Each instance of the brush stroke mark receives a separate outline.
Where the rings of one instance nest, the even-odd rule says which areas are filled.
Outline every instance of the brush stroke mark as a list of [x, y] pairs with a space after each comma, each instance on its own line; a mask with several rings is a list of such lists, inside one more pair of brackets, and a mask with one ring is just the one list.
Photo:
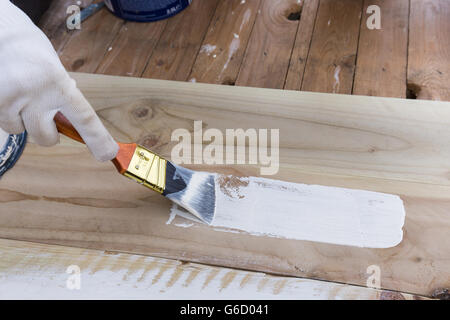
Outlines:
[[[227, 232], [244, 233], [259, 236], [311, 241], [368, 248], [387, 248], [395, 246], [400, 243], [403, 237], [403, 228], [405, 217], [403, 202], [398, 196], [369, 191], [313, 185], [299, 184], [254, 177], [236, 177], [221, 175], [217, 175], [215, 179], [216, 189], [216, 211], [211, 225], [214, 230]], [[182, 209], [174, 205], [171, 210], [171, 222], [176, 215], [194, 222], [198, 224], [198, 219], [194, 219]]]

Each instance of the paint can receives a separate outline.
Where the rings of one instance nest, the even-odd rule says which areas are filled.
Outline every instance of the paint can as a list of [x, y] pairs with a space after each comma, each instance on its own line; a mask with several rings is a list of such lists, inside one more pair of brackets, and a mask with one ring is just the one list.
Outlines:
[[9, 134], [0, 129], [0, 177], [9, 169], [13, 166], [20, 156], [26, 143], [27, 132], [19, 134]]
[[126, 20], [141, 22], [150, 22], [165, 19], [175, 15], [189, 6], [192, 0], [105, 0], [106, 6], [117, 16]]

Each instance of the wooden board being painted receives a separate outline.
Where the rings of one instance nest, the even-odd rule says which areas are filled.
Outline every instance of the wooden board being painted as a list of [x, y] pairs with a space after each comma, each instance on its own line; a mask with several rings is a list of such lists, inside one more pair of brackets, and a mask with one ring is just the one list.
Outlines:
[[424, 299], [424, 297], [402, 293], [314, 280], [275, 276], [261, 273], [202, 265], [152, 257], [60, 246], [44, 245], [20, 241], [0, 240], [0, 280], [2, 287], [0, 299], [175, 299], [296, 299], [366, 299], [401, 300]]
[[[74, 246], [149, 254], [157, 256], [279, 274], [315, 278], [365, 286], [368, 277], [367, 270], [374, 266], [380, 267], [382, 288], [425, 295], [450, 286], [450, 258], [448, 233], [450, 229], [450, 184], [448, 180], [450, 147], [445, 137], [450, 136], [450, 103], [418, 101], [221, 86], [80, 74], [73, 74], [84, 92], [115, 137], [122, 141], [136, 141], [169, 158], [175, 143], [170, 140], [173, 130], [183, 128], [193, 131], [195, 120], [202, 120], [204, 129], [216, 128], [224, 132], [226, 128], [280, 128], [280, 171], [272, 178], [291, 182], [334, 186], [390, 193], [400, 196], [407, 208], [403, 242], [391, 249], [369, 249], [257, 236], [249, 234], [225, 232], [201, 225], [190, 225], [182, 216], [169, 221], [172, 205], [169, 201], [116, 174], [112, 165], [95, 162], [83, 145], [63, 139], [61, 145], [48, 149], [29, 143], [18, 165], [0, 180], [0, 237]], [[240, 176], [259, 176], [260, 168], [254, 165], [196, 165], [195, 168]]]

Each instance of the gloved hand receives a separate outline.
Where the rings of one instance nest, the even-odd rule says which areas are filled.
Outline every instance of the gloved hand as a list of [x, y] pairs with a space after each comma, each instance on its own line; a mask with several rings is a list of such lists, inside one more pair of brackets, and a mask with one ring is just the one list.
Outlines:
[[103, 125], [93, 109], [64, 68], [47, 37], [32, 22], [22, 11], [6, 0], [0, 0], [0, 128], [9, 133], [16, 134], [23, 132], [25, 128], [39, 145], [50, 146], [59, 142], [59, 136], [53, 118], [58, 111], [64, 114], [77, 130], [96, 159], [102, 161], [111, 160], [116, 156], [118, 149], [117, 144]]

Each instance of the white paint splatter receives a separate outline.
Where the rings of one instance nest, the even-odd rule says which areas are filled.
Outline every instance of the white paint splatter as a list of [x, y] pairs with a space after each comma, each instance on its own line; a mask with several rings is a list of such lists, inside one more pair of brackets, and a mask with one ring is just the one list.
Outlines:
[[327, 23], [329, 27], [331, 24], [331, 20], [328, 20], [328, 23]]
[[188, 81], [190, 82], [195, 83], [197, 82], [196, 79], [196, 78], [192, 78]]
[[239, 35], [235, 33], [233, 34], [234, 38], [238, 39], [239, 37]]
[[[253, 177], [237, 179], [231, 177], [217, 176], [216, 181], [216, 210], [214, 219], [211, 225], [215, 230], [229, 232], [243, 232], [259, 236], [304, 240], [361, 247], [378, 248], [385, 248], [392, 247], [400, 243], [403, 237], [402, 229], [405, 217], [405, 213], [402, 200], [398, 196], [368, 191], [313, 185], [298, 184]], [[182, 209], [174, 206], [171, 211], [171, 215], [175, 214], [196, 223], [198, 221]]]
[[216, 48], [216, 45], [206, 44], [202, 46], [200, 50], [200, 53], [205, 53], [209, 56]]
[[333, 86], [333, 93], [339, 92], [340, 86], [340, 79], [339, 77], [341, 69], [340, 65], [337, 65], [335, 69], [334, 76], [335, 82]]
[[241, 4], [245, 4], [246, 2], [246, 0], [243, 0], [239, 3]]

